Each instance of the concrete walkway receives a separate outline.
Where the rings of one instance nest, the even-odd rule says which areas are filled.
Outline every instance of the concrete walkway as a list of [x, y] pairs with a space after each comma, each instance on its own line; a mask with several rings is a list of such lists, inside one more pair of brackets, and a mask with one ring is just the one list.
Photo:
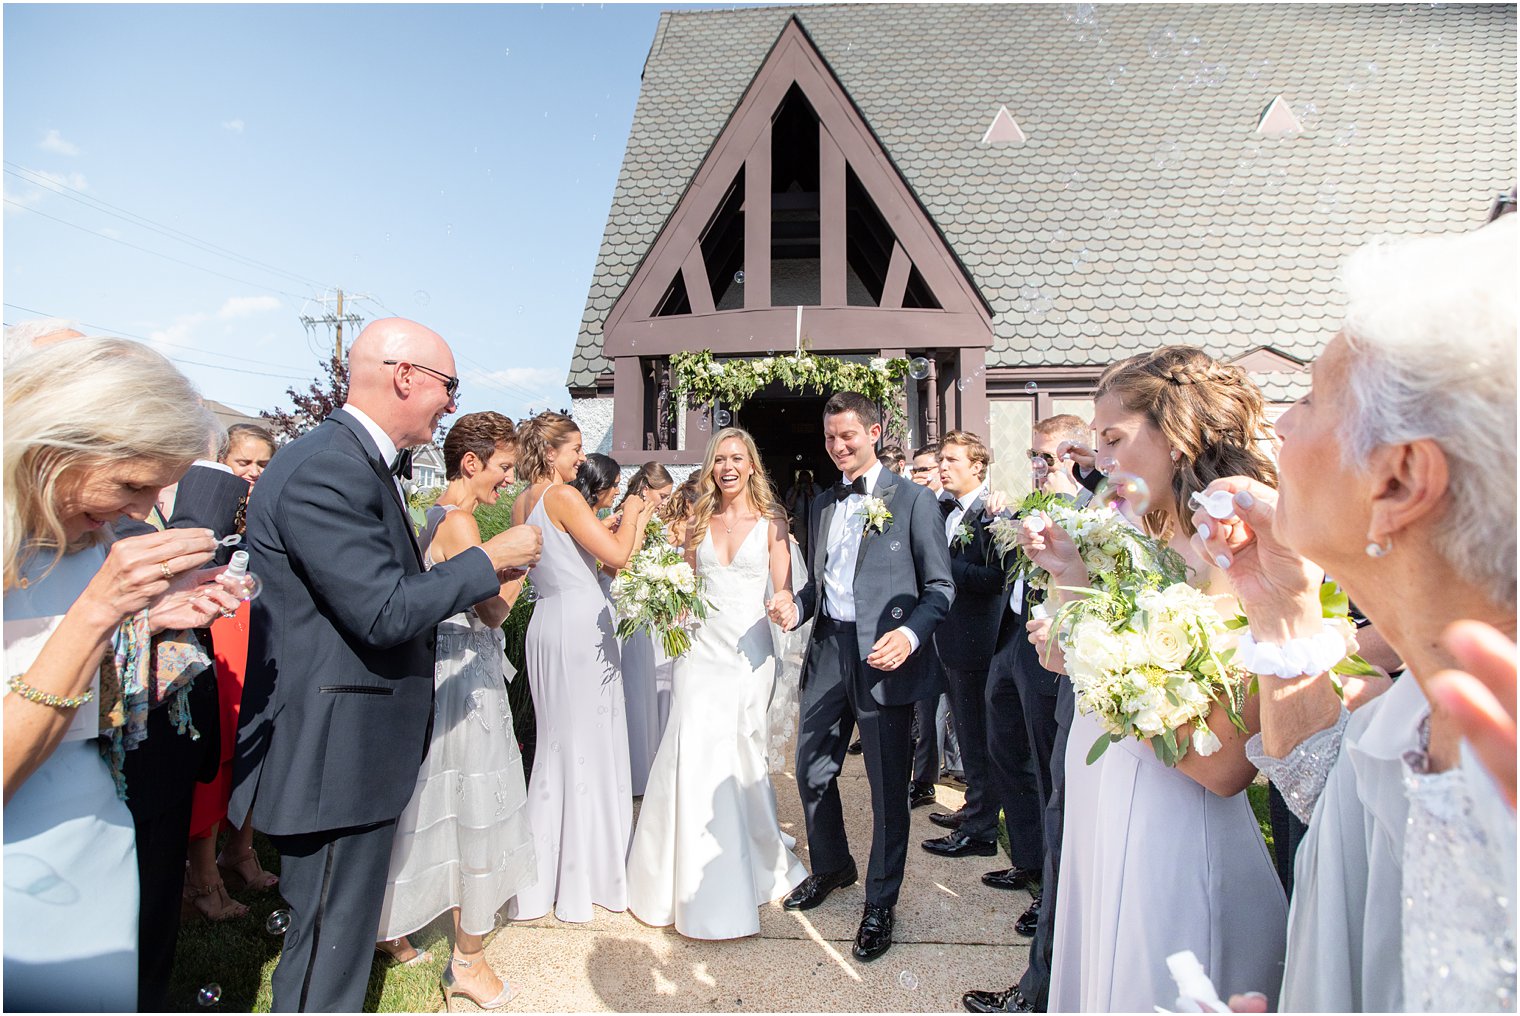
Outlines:
[[[1031, 901], [1028, 893], [991, 890], [980, 883], [982, 873], [1007, 866], [1006, 856], [941, 859], [922, 850], [918, 843], [943, 831], [926, 819], [932, 808], [914, 809], [906, 876], [896, 914], [895, 943], [885, 955], [868, 965], [856, 961], [849, 952], [864, 904], [863, 881], [870, 841], [869, 790], [860, 757], [850, 756], [840, 781], [852, 851], [863, 882], [834, 893], [823, 906], [805, 913], [786, 912], [777, 901], [761, 910], [761, 934], [744, 940], [707, 942], [685, 939], [672, 930], [647, 927], [630, 915], [597, 911], [593, 922], [565, 924], [552, 917], [503, 928], [487, 946], [492, 967], [524, 988], [506, 1011], [741, 1012], [963, 1012], [959, 996], [969, 988], [1002, 989], [1011, 984], [1027, 964], [1028, 940], [1015, 934], [1012, 923]], [[798, 840], [798, 855], [809, 865], [801, 807], [791, 771], [773, 775], [782, 826]], [[958, 790], [938, 787], [939, 807], [953, 811], [963, 800]]]

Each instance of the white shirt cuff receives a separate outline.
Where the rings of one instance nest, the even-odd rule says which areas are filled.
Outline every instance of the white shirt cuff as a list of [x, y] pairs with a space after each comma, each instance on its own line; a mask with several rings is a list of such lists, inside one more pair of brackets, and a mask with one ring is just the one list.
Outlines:
[[902, 626], [895, 630], [905, 635], [910, 644], [910, 654], [917, 651], [920, 645], [919, 638], [913, 630], [905, 626]]

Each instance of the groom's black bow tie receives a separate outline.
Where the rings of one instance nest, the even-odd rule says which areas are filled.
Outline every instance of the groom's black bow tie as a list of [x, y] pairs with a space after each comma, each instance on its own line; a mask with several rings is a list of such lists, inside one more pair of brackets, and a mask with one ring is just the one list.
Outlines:
[[939, 506], [943, 516], [947, 518], [951, 514], [959, 507], [959, 500], [955, 498], [949, 498], [939, 500]]
[[866, 477], [862, 475], [855, 479], [852, 483], [836, 482], [833, 487], [834, 494], [838, 500], [842, 501], [852, 494], [858, 494], [863, 495], [867, 494]]
[[398, 451], [389, 468], [392, 475], [404, 479], [411, 479], [413, 471], [413, 453], [409, 447]]

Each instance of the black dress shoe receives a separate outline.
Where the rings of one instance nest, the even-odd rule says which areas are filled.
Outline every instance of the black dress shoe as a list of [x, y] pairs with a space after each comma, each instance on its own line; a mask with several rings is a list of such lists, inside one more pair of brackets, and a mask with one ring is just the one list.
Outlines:
[[847, 753], [853, 755], [860, 755], [863, 751], [862, 740], [856, 739], [847, 748]]
[[783, 903], [784, 908], [790, 910], [810, 910], [820, 905], [834, 889], [854, 885], [858, 879], [858, 871], [852, 859], [847, 868], [833, 873], [810, 875], [795, 889], [784, 898]]
[[929, 815], [929, 820], [935, 824], [948, 829], [958, 829], [963, 821], [963, 816], [960, 811], [947, 813], [943, 812], [934, 812]]
[[1016, 919], [1014, 927], [1016, 932], [1021, 936], [1031, 937], [1035, 934], [1041, 909], [1042, 899], [1039, 895], [1035, 895], [1031, 904], [1021, 916]]
[[921, 845], [928, 852], [947, 857], [978, 856], [994, 856], [998, 850], [997, 842], [973, 839], [957, 830], [943, 837], [923, 841]]
[[855, 957], [862, 961], [871, 961], [883, 954], [891, 946], [894, 920], [892, 907], [866, 904], [862, 921], [857, 932], [852, 952]]
[[1012, 867], [1005, 870], [989, 872], [982, 876], [983, 883], [990, 887], [1007, 890], [1019, 890], [1026, 889], [1040, 881], [1041, 873], [1034, 869]]
[[1025, 999], [1017, 985], [1001, 992], [973, 991], [966, 992], [962, 998], [963, 1006], [968, 1012], [979, 1013], [1020, 1013], [1035, 1012], [1034, 1006]]
[[910, 809], [935, 803], [935, 785], [931, 783], [919, 783], [915, 782], [910, 785]]

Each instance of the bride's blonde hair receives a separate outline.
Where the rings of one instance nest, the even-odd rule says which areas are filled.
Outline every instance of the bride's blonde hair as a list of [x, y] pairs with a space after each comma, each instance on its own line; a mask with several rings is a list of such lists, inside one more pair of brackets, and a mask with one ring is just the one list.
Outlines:
[[717, 449], [725, 440], [736, 439], [741, 441], [754, 469], [745, 488], [752, 506], [763, 519], [780, 519], [785, 517], [751, 435], [741, 428], [727, 427], [715, 434], [707, 446], [700, 471], [696, 498], [691, 511], [688, 541], [695, 547], [705, 536], [718, 503], [719, 491], [713, 472]]

